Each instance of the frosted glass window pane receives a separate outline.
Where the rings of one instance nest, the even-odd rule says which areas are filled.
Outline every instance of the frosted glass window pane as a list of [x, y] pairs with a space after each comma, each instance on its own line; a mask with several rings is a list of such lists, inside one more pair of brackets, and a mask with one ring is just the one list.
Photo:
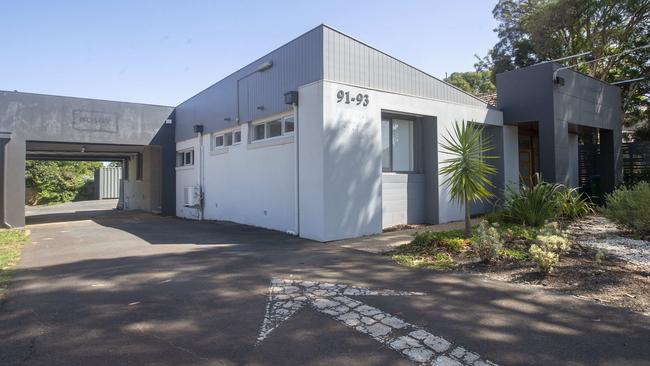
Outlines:
[[390, 142], [390, 124], [389, 120], [382, 120], [381, 130], [382, 146], [382, 166], [383, 170], [391, 170]]
[[394, 119], [392, 128], [393, 146], [393, 171], [413, 171], [413, 149], [412, 145], [413, 137], [413, 121]]

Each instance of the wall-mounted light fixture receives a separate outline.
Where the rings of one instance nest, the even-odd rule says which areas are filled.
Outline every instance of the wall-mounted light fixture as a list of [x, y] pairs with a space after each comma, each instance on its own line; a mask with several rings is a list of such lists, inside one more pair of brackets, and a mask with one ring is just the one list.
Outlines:
[[259, 105], [258, 107], [257, 105], [257, 110], [264, 110], [264, 106], [263, 105]]
[[273, 66], [273, 62], [270, 60], [268, 61], [263, 63], [259, 65], [258, 66], [256, 70], [257, 72], [261, 72], [265, 71], [269, 69]]
[[225, 117], [224, 120], [225, 121], [229, 122], [230, 120], [231, 122], [231, 118], [229, 117]]
[[296, 91], [291, 91], [284, 93], [284, 103], [290, 105], [297, 105], [298, 103], [298, 92]]

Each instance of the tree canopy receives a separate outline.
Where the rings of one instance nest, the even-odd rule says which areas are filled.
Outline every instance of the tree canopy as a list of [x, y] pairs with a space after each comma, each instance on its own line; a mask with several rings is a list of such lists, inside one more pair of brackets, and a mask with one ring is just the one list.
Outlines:
[[[650, 0], [499, 0], [493, 11], [493, 15], [498, 22], [497, 32], [499, 40], [483, 59], [476, 64], [477, 71], [490, 70], [492, 79], [498, 73], [542, 62], [589, 51], [593, 60], [618, 53], [650, 44]], [[622, 84], [624, 116], [624, 123], [629, 126], [642, 124], [647, 130], [650, 113], [650, 48], [640, 50], [578, 66], [573, 69], [608, 82], [621, 81], [645, 77], [645, 81]], [[583, 57], [564, 62], [569, 65], [585, 61]]]
[[491, 78], [491, 72], [488, 70], [482, 70], [474, 72], [455, 72], [450, 75], [444, 80], [447, 82], [465, 91], [476, 95], [495, 92], [496, 88]]
[[66, 161], [38, 161], [28, 160], [26, 163], [26, 186], [34, 189], [36, 194], [33, 198], [31, 204], [58, 203], [71, 201], [77, 199], [86, 199], [91, 198], [85, 196], [85, 186], [93, 181], [95, 170], [102, 166], [102, 162]]

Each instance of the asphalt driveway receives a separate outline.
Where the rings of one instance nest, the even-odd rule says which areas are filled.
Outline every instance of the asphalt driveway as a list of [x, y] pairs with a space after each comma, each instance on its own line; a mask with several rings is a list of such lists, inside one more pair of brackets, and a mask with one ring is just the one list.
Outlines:
[[[493, 281], [472, 275], [439, 273], [398, 267], [387, 257], [349, 249], [335, 243], [323, 244], [286, 236], [280, 233], [227, 223], [196, 222], [144, 214], [120, 213], [87, 221], [32, 225], [32, 242], [26, 246], [7, 299], [0, 307], [0, 365], [412, 365], [418, 363], [393, 340], [424, 333], [420, 344], [433, 335], [454, 345], [445, 352], [456, 352], [459, 346], [499, 365], [650, 365], [650, 318], [572, 298]], [[368, 325], [343, 321], [338, 305], [354, 302], [363, 303], [363, 313], [381, 320], [369, 320]], [[408, 326], [390, 325], [385, 319], [397, 319]], [[427, 363], [435, 362], [435, 353], [424, 359]], [[465, 364], [477, 362], [466, 353]], [[390, 289], [398, 292], [375, 292], [371, 289]], [[273, 330], [260, 338], [260, 330]], [[275, 301], [266, 306], [270, 294]]]

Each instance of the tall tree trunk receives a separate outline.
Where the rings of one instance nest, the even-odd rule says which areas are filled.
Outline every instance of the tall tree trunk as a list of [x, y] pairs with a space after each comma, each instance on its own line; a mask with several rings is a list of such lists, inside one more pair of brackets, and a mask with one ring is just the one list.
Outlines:
[[470, 238], [471, 234], [471, 225], [470, 210], [469, 201], [467, 196], [465, 193], [464, 197], [465, 215], [465, 236]]

